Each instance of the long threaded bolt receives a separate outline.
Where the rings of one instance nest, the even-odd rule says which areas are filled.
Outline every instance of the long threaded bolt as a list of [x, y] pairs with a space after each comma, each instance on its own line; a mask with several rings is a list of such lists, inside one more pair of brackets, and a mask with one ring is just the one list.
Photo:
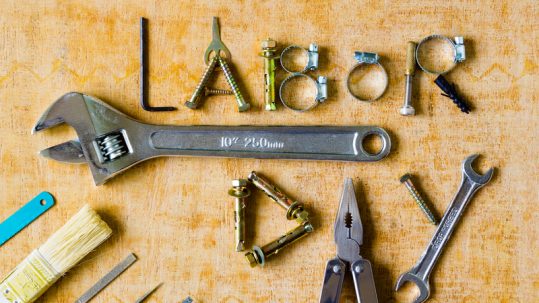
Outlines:
[[258, 265], [264, 266], [267, 259], [276, 254], [282, 249], [287, 246], [310, 233], [313, 231], [313, 227], [311, 223], [306, 221], [299, 226], [288, 232], [284, 235], [263, 246], [264, 247], [253, 246], [253, 249], [247, 253], [245, 255], [251, 267]]
[[233, 92], [230, 90], [221, 89], [217, 89], [205, 87], [204, 91], [204, 95], [206, 96], [215, 95], [233, 95]]
[[204, 91], [204, 89], [206, 86], [209, 80], [211, 75], [215, 68], [218, 61], [217, 56], [214, 56], [204, 71], [200, 81], [199, 82], [193, 94], [189, 100], [185, 102], [185, 106], [186, 106], [192, 109], [196, 109], [199, 105], [200, 97]]
[[232, 180], [232, 187], [227, 193], [235, 198], [234, 213], [235, 235], [235, 250], [238, 252], [244, 250], [245, 240], [245, 216], [246, 198], [250, 195], [250, 191], [247, 187], [247, 180], [242, 179]]
[[220, 66], [224, 73], [226, 79], [235, 97], [238, 104], [238, 108], [240, 112], [246, 111], [250, 108], [250, 104], [244, 99], [235, 80], [228, 64], [225, 59], [217, 55], [213, 58], [217, 57]]
[[412, 82], [415, 72], [415, 67], [416, 63], [415, 58], [416, 43], [411, 41], [408, 42], [406, 65], [405, 74], [406, 79], [405, 80], [405, 92], [404, 105], [400, 110], [400, 114], [404, 116], [408, 116], [415, 115], [415, 110], [412, 105]]
[[438, 221], [437, 220], [425, 201], [419, 193], [413, 183], [411, 179], [411, 175], [409, 174], [405, 174], [400, 178], [400, 182], [405, 185], [417, 204], [432, 224], [437, 225]]
[[304, 210], [303, 204], [297, 201], [294, 201], [282, 192], [275, 186], [265, 179], [253, 171], [249, 174], [248, 179], [251, 182], [259, 189], [263, 191], [266, 195], [287, 211], [286, 216], [288, 220], [296, 219], [297, 222], [300, 223], [308, 220], [308, 212]]

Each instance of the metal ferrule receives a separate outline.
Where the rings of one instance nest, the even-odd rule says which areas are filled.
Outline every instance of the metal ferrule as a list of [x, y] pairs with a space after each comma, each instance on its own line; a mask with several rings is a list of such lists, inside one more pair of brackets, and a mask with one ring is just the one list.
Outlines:
[[284, 235], [263, 246], [263, 247], [254, 246], [252, 250], [245, 255], [249, 262], [252, 268], [258, 265], [264, 266], [267, 259], [276, 254], [282, 249], [296, 241], [305, 236], [313, 231], [313, 225], [307, 221], [299, 226], [288, 232]]

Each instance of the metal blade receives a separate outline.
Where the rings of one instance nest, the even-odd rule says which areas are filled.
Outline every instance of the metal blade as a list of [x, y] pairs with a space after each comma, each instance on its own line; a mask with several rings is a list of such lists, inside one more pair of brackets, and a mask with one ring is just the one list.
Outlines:
[[71, 140], [48, 148], [43, 150], [39, 153], [41, 156], [53, 159], [61, 162], [74, 163], [78, 164], [87, 163], [85, 156], [84, 156], [80, 142], [76, 140]]
[[163, 283], [160, 283], [152, 289], [145, 293], [145, 294], [135, 301], [135, 303], [140, 303], [144, 302], [147, 298], [157, 290]]

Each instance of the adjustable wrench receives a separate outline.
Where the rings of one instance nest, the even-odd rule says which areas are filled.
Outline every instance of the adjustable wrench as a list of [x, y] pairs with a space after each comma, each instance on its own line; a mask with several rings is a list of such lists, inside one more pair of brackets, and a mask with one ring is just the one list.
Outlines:
[[413, 282], [418, 287], [420, 292], [419, 296], [415, 299], [414, 303], [426, 302], [430, 294], [429, 276], [458, 222], [464, 210], [476, 191], [485, 185], [490, 181], [495, 168], [490, 168], [484, 175], [480, 175], [474, 171], [471, 164], [479, 155], [471, 155], [464, 160], [462, 167], [462, 181], [459, 189], [445, 213], [430, 243], [417, 264], [407, 272], [403, 273], [398, 279], [395, 288], [396, 292], [405, 282]]
[[[33, 133], [64, 123], [74, 127], [79, 139], [68, 141], [41, 151], [42, 156], [69, 163], [88, 163], [96, 185], [101, 185], [115, 175], [140, 162], [150, 158], [161, 156], [205, 156], [249, 158], [296, 159], [353, 161], [379, 161], [390, 152], [391, 144], [390, 137], [384, 129], [372, 126], [342, 127], [308, 126], [292, 126], [288, 127], [272, 126], [167, 126], [146, 124], [135, 120], [116, 110], [94, 97], [75, 92], [66, 94], [51, 105], [41, 117], [34, 127]], [[370, 154], [363, 148], [363, 139], [370, 135], [378, 135], [381, 139], [383, 148], [376, 154]]]

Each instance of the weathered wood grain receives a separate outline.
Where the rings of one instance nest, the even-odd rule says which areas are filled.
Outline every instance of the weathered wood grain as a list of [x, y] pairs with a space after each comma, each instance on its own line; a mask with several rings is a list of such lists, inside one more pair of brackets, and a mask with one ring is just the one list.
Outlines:
[[[131, 250], [141, 259], [92, 302], [131, 302], [159, 282], [165, 283], [148, 302], [178, 302], [189, 294], [201, 302], [314, 302], [318, 300], [326, 260], [335, 255], [332, 226], [344, 177], [354, 177], [365, 231], [364, 256], [372, 261], [380, 302], [412, 302], [413, 288], [396, 293], [391, 290], [399, 274], [415, 264], [434, 231], [397, 180], [405, 172], [415, 173], [438, 214], [442, 214], [460, 183], [460, 163], [469, 153], [484, 154], [480, 167], [498, 166], [495, 178], [472, 201], [432, 276], [432, 302], [539, 302], [538, 197], [539, 65], [539, 4], [529, 1], [217, 1], [137, 1], [1, 1], [0, 6], [0, 201], [0, 218], [6, 217], [43, 189], [56, 196], [58, 205], [0, 248], [0, 275], [4, 276], [34, 248], [39, 246], [85, 202], [98, 209], [116, 232], [113, 237], [48, 291], [39, 302], [72, 302]], [[94, 187], [88, 167], [53, 162], [36, 156], [39, 150], [75, 137], [74, 131], [64, 126], [32, 136], [29, 129], [51, 102], [68, 91], [78, 91], [99, 97], [124, 112], [145, 122], [175, 124], [252, 125], [380, 125], [391, 132], [395, 147], [388, 158], [378, 163], [353, 163], [185, 158], [165, 158], [148, 161], [117, 177], [104, 186]], [[276, 256], [265, 268], [250, 269], [241, 254], [233, 251], [233, 202], [226, 193], [231, 179], [246, 176], [251, 169], [263, 172], [292, 196], [304, 202], [315, 215], [315, 233]], [[281, 45], [319, 43], [321, 50], [321, 69], [314, 74], [329, 77], [330, 99], [311, 112], [300, 114], [281, 109], [274, 113], [264, 112], [260, 41], [270, 36]], [[403, 99], [406, 42], [434, 33], [465, 36], [469, 60], [447, 75], [475, 108], [469, 116], [461, 113], [448, 99], [441, 97], [432, 76], [417, 72], [414, 99], [418, 115], [412, 119], [398, 115]], [[249, 113], [237, 113], [235, 102], [231, 97], [212, 97], [196, 112], [183, 107], [203, 69], [202, 56], [211, 39], [211, 16], [220, 16], [223, 39], [233, 54], [234, 70], [254, 108]], [[346, 91], [345, 80], [356, 50], [379, 52], [389, 74], [390, 88], [380, 100], [368, 105], [354, 100]], [[268, 199], [256, 193], [249, 205], [250, 245], [265, 243], [293, 226]], [[151, 105], [177, 105], [180, 110], [168, 113], [147, 113], [138, 106], [139, 16], [149, 17]], [[343, 302], [354, 302], [352, 284], [347, 281]], [[219, 77], [217, 86], [225, 84]]]

